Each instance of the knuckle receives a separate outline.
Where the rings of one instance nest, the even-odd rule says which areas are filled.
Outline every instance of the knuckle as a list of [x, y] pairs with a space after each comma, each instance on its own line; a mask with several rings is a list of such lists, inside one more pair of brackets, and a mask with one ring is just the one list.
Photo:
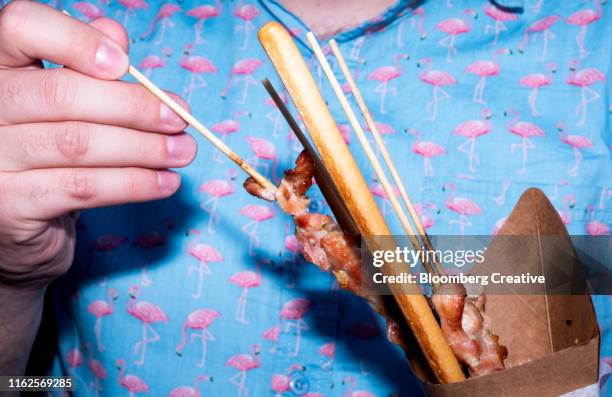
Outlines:
[[94, 176], [91, 172], [76, 170], [67, 172], [62, 176], [60, 184], [62, 188], [70, 197], [79, 201], [89, 201], [96, 195], [96, 184]]
[[0, 10], [0, 37], [9, 37], [20, 33], [23, 26], [26, 20], [29, 16], [32, 10], [33, 4], [28, 1], [12, 1], [1, 9]]
[[56, 147], [59, 152], [73, 163], [77, 162], [86, 155], [89, 147], [90, 137], [90, 133], [89, 128], [86, 123], [74, 122], [68, 122], [56, 133], [55, 140]]
[[[0, 102], [1, 106], [8, 108], [16, 107], [17, 108], [22, 107], [27, 105], [29, 95], [29, 91], [25, 81], [16, 75], [9, 74], [0, 79]], [[8, 124], [3, 119], [2, 124]], [[0, 41], [2, 40], [0, 36]]]
[[69, 78], [62, 70], [55, 70], [45, 74], [42, 80], [41, 89], [42, 100], [44, 105], [61, 113], [70, 109], [74, 101], [74, 90]]
[[159, 110], [159, 105], [156, 99], [147, 91], [135, 85], [130, 85], [129, 91], [123, 95], [123, 108], [126, 114], [133, 115], [136, 117], [142, 117], [154, 115], [158, 118]]

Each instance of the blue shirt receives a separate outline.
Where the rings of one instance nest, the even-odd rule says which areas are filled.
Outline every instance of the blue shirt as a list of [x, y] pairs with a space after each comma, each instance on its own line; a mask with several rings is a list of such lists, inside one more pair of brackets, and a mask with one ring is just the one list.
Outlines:
[[[51, 288], [58, 318], [59, 348], [53, 373], [75, 376], [78, 395], [120, 395], [147, 390], [153, 396], [187, 392], [196, 385], [203, 395], [276, 396], [305, 395], [342, 396], [354, 390], [366, 390], [377, 396], [422, 394], [402, 352], [386, 340], [382, 321], [363, 300], [336, 288], [332, 277], [304, 261], [296, 252], [291, 219], [272, 205], [250, 196], [240, 187], [244, 175], [198, 134], [199, 151], [195, 162], [181, 172], [183, 184], [179, 192], [169, 200], [88, 211], [80, 218], [76, 259], [71, 271]], [[490, 234], [506, 217], [522, 192], [533, 185], [543, 190], [561, 213], [571, 234], [587, 234], [599, 220], [601, 232], [612, 226], [610, 103], [610, 10], [595, 1], [497, 1], [512, 8], [512, 13], [502, 13], [487, 1], [428, 1], [416, 8], [402, 0], [378, 18], [336, 36], [413, 199], [420, 204], [430, 234]], [[274, 0], [223, 2], [217, 5], [191, 0], [164, 3], [121, 0], [102, 4], [67, 1], [55, 5], [86, 21], [98, 11], [124, 22], [131, 38], [130, 58], [159, 86], [182, 94], [190, 102], [194, 115], [264, 174], [274, 179], [290, 166], [301, 149], [258, 81], [267, 76], [279, 89], [282, 85], [256, 38], [257, 28], [274, 19], [291, 29], [364, 173], [376, 191], [375, 177], [305, 39], [306, 26]], [[602, 357], [611, 356], [609, 296], [593, 296], [602, 330]], [[476, 202], [481, 214], [461, 218], [443, 204], [452, 192]], [[378, 197], [395, 233], [402, 233], [387, 200]], [[313, 189], [311, 210], [328, 211], [321, 195]], [[588, 23], [573, 14], [588, 7], [598, 16]], [[342, 83], [339, 70], [331, 55], [329, 59]]]

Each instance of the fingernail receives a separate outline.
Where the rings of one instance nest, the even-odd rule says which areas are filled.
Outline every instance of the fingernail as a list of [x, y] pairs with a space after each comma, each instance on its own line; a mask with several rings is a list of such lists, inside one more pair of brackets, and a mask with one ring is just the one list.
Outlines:
[[180, 177], [177, 173], [166, 171], [158, 171], [158, 182], [160, 190], [164, 193], [173, 193], [177, 190], [180, 183]]
[[162, 103], [160, 109], [160, 118], [167, 126], [179, 128], [183, 129], [186, 125], [183, 119], [179, 116], [170, 108], [166, 105]]
[[187, 134], [179, 134], [181, 135], [168, 136], [166, 140], [168, 155], [171, 159], [182, 161], [188, 160], [192, 158], [195, 152], [195, 143], [193, 138]]
[[122, 76], [120, 75], [126, 71], [129, 62], [127, 54], [115, 43], [109, 39], [105, 39], [98, 47], [95, 54], [95, 64], [98, 70], [104, 73], [108, 76], [106, 77], [117, 78]]

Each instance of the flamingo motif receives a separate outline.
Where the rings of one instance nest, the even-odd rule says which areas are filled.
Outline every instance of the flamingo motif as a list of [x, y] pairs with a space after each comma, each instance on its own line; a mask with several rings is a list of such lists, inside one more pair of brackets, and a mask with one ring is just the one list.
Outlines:
[[191, 73], [190, 82], [183, 91], [182, 95], [189, 103], [193, 91], [199, 88], [206, 87], [207, 85], [206, 81], [200, 75], [204, 73], [216, 73], [217, 70], [214, 64], [209, 60], [201, 56], [195, 55], [189, 55], [180, 60], [180, 66]]
[[157, 14], [149, 26], [146, 32], [141, 35], [141, 39], [145, 39], [154, 31], [157, 24], [161, 22], [161, 30], [160, 35], [154, 44], [161, 44], [164, 40], [165, 32], [168, 27], [174, 27], [174, 24], [171, 19], [173, 15], [182, 10], [178, 5], [171, 3], [167, 3], [162, 5]]
[[530, 106], [532, 115], [535, 116], [540, 116], [541, 114], [537, 111], [536, 107], [536, 103], [538, 94], [540, 88], [546, 86], [551, 85], [553, 81], [553, 75], [556, 71], [556, 63], [549, 63], [547, 66], [548, 75], [540, 73], [534, 74], [530, 74], [525, 76], [519, 80], [519, 84], [527, 87], [531, 88], [531, 92], [528, 98], [528, 102]]
[[518, 15], [513, 13], [504, 11], [492, 4], [486, 3], [483, 8], [485, 14], [495, 21], [494, 26], [487, 24], [485, 26], [484, 32], [486, 35], [489, 31], [494, 30], [495, 34], [494, 40], [491, 44], [494, 46], [497, 44], [500, 32], [507, 31], [507, 27], [505, 26], [504, 22], [514, 21], [518, 20]]
[[466, 72], [471, 73], [479, 77], [478, 82], [475, 87], [473, 97], [474, 102], [482, 104], [486, 104], [483, 97], [484, 95], [484, 90], [487, 78], [498, 75], [500, 71], [500, 67], [497, 61], [497, 55], [501, 53], [504, 54], [510, 54], [509, 49], [498, 49], [493, 52], [492, 60], [479, 60], [472, 63], [466, 68]]
[[420, 140], [421, 132], [411, 128], [409, 131], [411, 134], [415, 135], [416, 139], [412, 146], [412, 150], [414, 153], [423, 157], [424, 171], [425, 176], [431, 177], [434, 174], [430, 159], [437, 156], [442, 155], [447, 153], [444, 148], [438, 144], [431, 141], [424, 141]]
[[566, 79], [567, 84], [579, 87], [581, 88], [581, 102], [576, 107], [575, 112], [577, 116], [580, 115], [580, 119], [576, 124], [579, 126], [584, 125], [586, 121], [586, 112], [588, 104], [599, 99], [600, 95], [589, 87], [600, 81], [602, 82], [606, 80], [605, 75], [599, 70], [594, 68], [590, 68], [578, 70], [580, 64], [578, 60], [571, 60], [569, 68], [571, 72], [570, 76]]
[[[369, 186], [369, 189], [373, 195], [382, 199], [382, 211], [383, 215], [386, 215], [395, 212], [390, 202], [389, 197], [386, 191], [381, 183], [379, 183], [377, 179], [374, 179], [374, 183]], [[397, 187], [393, 185], [391, 186], [392, 190], [396, 196], [401, 195]]]
[[459, 215], [459, 219], [457, 220], [453, 219], [449, 220], [449, 229], [455, 224], [459, 226], [460, 231], [460, 235], [464, 236], [465, 227], [470, 227], [472, 224], [467, 217], [480, 214], [483, 212], [478, 205], [473, 201], [467, 198], [455, 196], [456, 186], [449, 182], [445, 187], [445, 189], [450, 189], [451, 193], [445, 201], [445, 206], [452, 211]]
[[483, 109], [481, 112], [482, 120], [468, 120], [458, 125], [453, 131], [453, 135], [460, 135], [466, 137], [466, 141], [458, 146], [458, 151], [464, 153], [468, 156], [469, 166], [470, 172], [475, 172], [475, 168], [474, 164], [478, 164], [480, 161], [478, 154], [475, 153], [475, 146], [477, 138], [491, 132], [492, 126], [490, 120], [492, 114], [489, 109]]
[[107, 372], [100, 361], [94, 358], [93, 354], [93, 350], [88, 342], [85, 346], [89, 353], [88, 362], [88, 366], [91, 372], [94, 376], [94, 380], [89, 385], [95, 392], [95, 396], [98, 397], [101, 390], [100, 381], [107, 378]]
[[[104, 9], [90, 2], [86, 1], [81, 2], [77, 2], [74, 4], [74, 8], [90, 20], [93, 20], [104, 16]], [[0, 6], [3, 4], [0, 2]]]
[[103, 352], [105, 349], [100, 340], [101, 327], [102, 323], [102, 318], [113, 313], [114, 311], [114, 302], [118, 297], [117, 291], [113, 288], [109, 288], [107, 295], [107, 301], [103, 300], [97, 300], [91, 303], [87, 308], [88, 312], [92, 314], [96, 319], [94, 327], [94, 332], [96, 339], [98, 351]]
[[234, 274], [229, 280], [232, 283], [242, 288], [242, 290], [236, 308], [236, 314], [235, 316], [236, 320], [244, 324], [248, 324], [246, 317], [246, 306], [249, 289], [259, 287], [261, 283], [261, 274], [258, 262], [255, 272], [248, 270], [241, 271]]
[[274, 344], [270, 350], [271, 354], [276, 352], [276, 345], [278, 341], [278, 337], [280, 336], [281, 329], [280, 325], [276, 325], [276, 326], [266, 329], [263, 334], [263, 338], [270, 341], [274, 343]]
[[550, 39], [554, 39], [556, 36], [551, 32], [551, 28], [561, 17], [557, 15], [550, 15], [531, 24], [526, 28], [523, 35], [523, 39], [518, 47], [519, 52], [524, 52], [529, 40], [529, 33], [535, 34], [541, 34], [543, 43], [542, 46], [542, 52], [540, 56], [537, 60], [541, 62], [545, 61], [548, 49], [548, 43]]
[[493, 198], [497, 205], [502, 206], [505, 204], [506, 199], [506, 195], [511, 184], [511, 182], [509, 179], [505, 179], [502, 183], [501, 190], [499, 195]]
[[240, 213], [250, 218], [251, 222], [244, 225], [241, 229], [250, 239], [249, 246], [249, 255], [254, 255], [253, 249], [261, 244], [257, 235], [257, 230], [260, 223], [272, 218], [275, 215], [269, 207], [262, 205], [247, 205], [241, 208]]
[[128, 390], [130, 397], [134, 397], [136, 393], [149, 393], [149, 387], [142, 379], [135, 375], [125, 374], [126, 361], [121, 358], [116, 361], [116, 365], [119, 372], [117, 379], [120, 385]]
[[420, 6], [411, 11], [410, 17], [406, 20], [402, 20], [398, 27], [396, 39], [397, 45], [398, 47], [402, 47], [404, 44], [402, 37], [403, 33], [404, 25], [407, 20], [411, 23], [411, 28], [414, 29], [416, 25], [418, 31], [420, 40], [426, 39], [427, 35], [426, 31], [424, 29], [424, 24], [425, 12], [424, 7]]
[[247, 59], [242, 59], [238, 61], [233, 65], [225, 87], [221, 94], [222, 99], [226, 97], [230, 87], [234, 84], [233, 80], [235, 76], [241, 76], [243, 81], [242, 97], [236, 102], [239, 104], [244, 104], [247, 98], [249, 85], [257, 84], [257, 81], [252, 76], [255, 71], [263, 64], [262, 60], [254, 58], [249, 58]]
[[588, 221], [586, 225], [586, 230], [589, 235], [594, 236], [605, 236], [610, 235], [610, 228], [606, 224], [599, 220], [594, 219], [594, 214], [595, 210], [593, 206], [589, 205], [587, 208], [588, 216]]
[[328, 369], [333, 363], [336, 350], [336, 342], [327, 342], [319, 347], [318, 354], [324, 357], [325, 361], [321, 368]]
[[435, 219], [431, 215], [430, 211], [435, 211], [433, 212], [440, 213], [436, 205], [432, 203], [427, 203], [424, 205], [420, 203], [415, 203], [415, 210], [419, 218], [424, 229], [427, 229], [433, 227], [435, 223]]
[[536, 147], [531, 140], [531, 138], [545, 135], [545, 133], [537, 126], [531, 123], [520, 121], [520, 113], [515, 110], [505, 111], [505, 115], [512, 115], [513, 118], [507, 125], [508, 130], [513, 134], [517, 135], [522, 138], [521, 143], [519, 144], [512, 144], [510, 148], [512, 155], [516, 149], [520, 149], [522, 153], [522, 166], [517, 173], [524, 174], [526, 171], [527, 153], [529, 149], [533, 149]]
[[252, 354], [237, 354], [230, 357], [226, 363], [226, 366], [230, 366], [240, 371], [230, 378], [230, 382], [236, 386], [238, 390], [237, 397], [248, 397], [248, 390], [245, 385], [246, 381], [247, 371], [255, 369], [260, 366], [260, 362], [256, 357], [259, 353], [258, 346], [254, 345], [252, 348]]
[[126, 8], [124, 14], [123, 22], [122, 25], [127, 29], [129, 17], [135, 15], [135, 10], [140, 9], [148, 9], [148, 4], [143, 0], [119, 0], [119, 4], [120, 4]]
[[[266, 98], [265, 103], [274, 109], [266, 114], [266, 119], [270, 120], [273, 124], [272, 137], [276, 138], [280, 136], [280, 131], [283, 127], [282, 116], [275, 103], [271, 98]], [[280, 94], [280, 98], [285, 105], [287, 102], [287, 98], [285, 94]]]
[[289, 301], [282, 306], [280, 313], [280, 318], [286, 320], [284, 332], [289, 332], [290, 328], [295, 328], [296, 339], [294, 351], [288, 354], [292, 356], [297, 356], [299, 352], [300, 346], [301, 332], [309, 329], [308, 324], [303, 320], [303, 316], [309, 311], [311, 304], [309, 300], [302, 298], [297, 298]]
[[580, 29], [575, 40], [578, 46], [580, 59], [587, 56], [589, 52], [584, 47], [584, 45], [587, 29], [590, 24], [599, 20], [603, 14], [603, 11], [600, 0], [594, 0], [595, 6], [595, 10], [591, 9], [585, 9], [575, 12], [566, 19], [566, 23], [571, 25], [580, 26]]
[[201, 44], [206, 43], [202, 36], [202, 29], [206, 20], [219, 16], [222, 10], [220, 0], [216, 0], [214, 6], [210, 5], [204, 5], [198, 6], [189, 10], [186, 14], [197, 19], [197, 21], [194, 25], [195, 39], [195, 44]]
[[219, 217], [216, 212], [219, 201], [221, 198], [231, 195], [236, 191], [236, 187], [234, 181], [237, 177], [235, 169], [229, 169], [227, 173], [227, 180], [217, 179], [210, 180], [200, 185], [197, 192], [203, 192], [208, 194], [211, 197], [203, 203], [202, 203], [200, 207], [209, 214], [208, 231], [209, 234], [216, 234], [212, 224], [219, 224]]
[[389, 88], [389, 82], [401, 76], [403, 72], [403, 66], [400, 65], [400, 59], [408, 59], [408, 55], [404, 54], [397, 54], [394, 58], [394, 66], [383, 66], [376, 69], [369, 74], [367, 78], [370, 80], [378, 81], [379, 83], [373, 91], [380, 94], [380, 114], [386, 114], [386, 111], [384, 107], [386, 95], [390, 91], [396, 94], [396, 87]]
[[572, 220], [572, 215], [571, 211], [575, 206], [575, 199], [573, 195], [565, 195], [563, 199], [563, 210], [559, 210], [558, 213], [562, 222], [566, 225], [570, 224]]
[[253, 5], [249, 4], [241, 4], [236, 7], [233, 12], [234, 16], [242, 20], [243, 20], [244, 24], [236, 26], [235, 30], [238, 31], [242, 30], [244, 33], [244, 37], [242, 46], [237, 49], [243, 51], [247, 48], [250, 32], [254, 30], [255, 26], [252, 21], [254, 19], [260, 14], [259, 10]]
[[206, 381], [210, 382], [214, 381], [212, 377], [207, 375], [198, 375], [195, 380], [193, 387], [189, 386], [180, 386], [173, 389], [168, 395], [168, 397], [201, 397], [202, 395], [200, 391], [199, 386], [202, 381]]
[[146, 286], [152, 284], [152, 280], [148, 277], [147, 266], [148, 259], [154, 249], [165, 244], [165, 237], [156, 231], [149, 231], [141, 234], [133, 240], [132, 245], [137, 247], [145, 251], [145, 254], [142, 260], [141, 265], [141, 285]]
[[[126, 307], [127, 312], [142, 323], [142, 339], [135, 344], [134, 351], [137, 354], [140, 349], [141, 353], [141, 357], [134, 363], [137, 365], [141, 365], [145, 362], [146, 349], [147, 343], [156, 342], [160, 340], [160, 338], [151, 325], [157, 322], [163, 322], [167, 323], [168, 319], [164, 311], [156, 305], [147, 301], [137, 301], [140, 295], [140, 287], [134, 284], [129, 290], [130, 299], [127, 304]], [[148, 333], [152, 333], [152, 338], [148, 338]]]
[[187, 333], [189, 329], [201, 332], [193, 332], [190, 339], [193, 344], [194, 339], [200, 337], [202, 346], [201, 349], [201, 357], [197, 365], [199, 368], [203, 368], [205, 365], [207, 346], [207, 341], [214, 341], [215, 339], [208, 329], [208, 328], [220, 315], [217, 311], [207, 308], [194, 310], [190, 313], [182, 326], [182, 338], [180, 343], [176, 347], [176, 354], [180, 357], [186, 344]]
[[562, 142], [572, 147], [574, 154], [575, 162], [573, 167], [567, 171], [568, 175], [572, 176], [576, 176], [578, 173], [580, 165], [582, 160], [582, 156], [581, 149], [589, 148], [593, 147], [592, 141], [588, 138], [584, 136], [575, 134], [568, 134], [565, 130], [565, 126], [562, 124], [558, 124], [557, 128], [560, 132], [560, 138]]
[[[239, 116], [245, 116], [251, 117], [251, 113], [245, 110], [239, 110], [234, 112], [234, 116], [233, 119], [226, 119], [220, 122], [216, 123], [211, 126], [211, 130], [218, 133], [221, 137], [224, 142], [230, 134], [234, 134], [240, 131], [240, 127]], [[213, 160], [222, 163], [224, 157], [222, 152], [217, 149], [213, 155]]]
[[455, 47], [455, 43], [457, 35], [467, 33], [472, 29], [468, 20], [468, 14], [475, 18], [477, 17], [477, 13], [473, 10], [468, 8], [464, 10], [464, 14], [463, 19], [453, 18], [446, 19], [440, 22], [436, 26], [436, 30], [441, 31], [447, 34], [447, 36], [438, 41], [438, 44], [448, 50], [446, 59], [448, 63], [454, 62], [453, 61], [458, 52]]
[[262, 160], [272, 160], [272, 177], [274, 180], [278, 180], [277, 173], [278, 158], [275, 146], [272, 142], [260, 137], [249, 136], [246, 139], [255, 156], [246, 161], [253, 167], [256, 168], [262, 167], [264, 173], [268, 173], [269, 169], [268, 164], [259, 162]]
[[436, 70], [432, 70], [432, 62], [431, 58], [425, 58], [417, 63], [417, 67], [419, 67], [423, 64], [427, 65], [425, 70], [419, 75], [419, 79], [423, 82], [432, 86], [432, 101], [428, 102], [427, 107], [427, 111], [431, 113], [430, 121], [436, 120], [438, 105], [439, 102], [450, 99], [450, 96], [442, 87], [450, 85], [455, 85], [457, 82], [451, 74], [447, 72]]
[[167, 58], [172, 55], [172, 49], [169, 47], [162, 49], [162, 57], [155, 55], [148, 55], [140, 62], [139, 66], [144, 72], [145, 76], [151, 79], [151, 75], [154, 69], [162, 68], [166, 66], [167, 62]]
[[288, 369], [286, 374], [273, 374], [272, 376], [271, 387], [274, 392], [276, 397], [281, 397], [283, 393], [291, 390], [292, 379], [291, 376], [295, 371], [304, 371], [305, 368], [303, 366], [296, 364], [292, 364]]
[[[194, 271], [198, 274], [198, 282], [196, 292], [192, 295], [194, 299], [198, 299], [201, 297], [203, 277], [212, 273], [207, 263], [219, 263], [224, 261], [223, 256], [214, 248], [212, 246], [200, 243], [191, 243], [188, 249], [188, 253], [193, 257], [198, 260], [199, 263], [197, 267], [193, 265], [189, 267], [188, 272], [189, 278]], [[196, 230], [193, 230], [189, 232], [198, 236], [202, 233]]]

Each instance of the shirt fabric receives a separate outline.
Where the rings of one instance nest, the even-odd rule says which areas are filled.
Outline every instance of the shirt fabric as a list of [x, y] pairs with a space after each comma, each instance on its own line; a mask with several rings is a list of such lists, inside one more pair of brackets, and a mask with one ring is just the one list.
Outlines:
[[[205, 396], [288, 396], [299, 395], [342, 396], [361, 389], [379, 397], [423, 395], [400, 349], [386, 340], [383, 322], [362, 299], [337, 289], [334, 279], [297, 255], [291, 219], [273, 205], [248, 195], [242, 188], [243, 173], [195, 132], [200, 147], [195, 162], [181, 172], [183, 184], [178, 193], [168, 200], [87, 211], [80, 218], [76, 259], [71, 271], [51, 288], [58, 320], [59, 350], [52, 373], [75, 376], [78, 395], [118, 396], [147, 389], [150, 396], [185, 395], [195, 387]], [[610, 9], [596, 1], [513, 0], [509, 1], [443, 0], [420, 2], [401, 1], [376, 19], [336, 36], [411, 196], [421, 206], [430, 234], [489, 234], [505, 219], [524, 190], [535, 185], [544, 191], [562, 215], [571, 234], [586, 234], [588, 222], [597, 219], [612, 228], [610, 101]], [[376, 177], [305, 40], [306, 26], [275, 1], [198, 1], [166, 2], [122, 0], [98, 4], [68, 1], [52, 3], [86, 22], [99, 12], [123, 22], [129, 32], [131, 61], [161, 87], [181, 94], [189, 101], [194, 115], [262, 173], [277, 181], [302, 150], [258, 81], [267, 76], [279, 90], [283, 86], [256, 38], [257, 28], [276, 19], [292, 31], [363, 172], [375, 191]], [[602, 332], [602, 370], [610, 366], [612, 310], [608, 296], [593, 296]], [[464, 218], [444, 206], [452, 193], [471, 199], [481, 209], [479, 214]], [[395, 233], [403, 234], [387, 200], [377, 197]], [[599, 18], [578, 24], [572, 14], [591, 8]], [[311, 210], [328, 211], [320, 193], [313, 188]], [[593, 75], [587, 82], [572, 78], [587, 68]], [[344, 83], [333, 56], [327, 56], [337, 76]], [[494, 4], [509, 11], [501, 14]]]

